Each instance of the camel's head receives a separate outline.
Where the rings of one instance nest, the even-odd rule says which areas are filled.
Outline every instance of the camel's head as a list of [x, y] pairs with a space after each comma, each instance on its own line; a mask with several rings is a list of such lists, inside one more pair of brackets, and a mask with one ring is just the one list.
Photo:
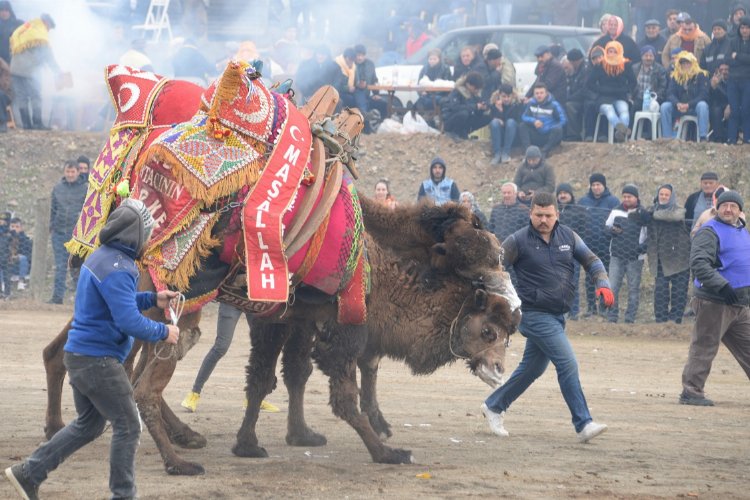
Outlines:
[[466, 298], [456, 323], [451, 328], [451, 350], [456, 356], [465, 358], [471, 371], [492, 388], [502, 385], [505, 368], [505, 351], [511, 334], [514, 333], [520, 320], [520, 310], [512, 307], [507, 299], [499, 294], [487, 291], [482, 285], [473, 289], [472, 294]]

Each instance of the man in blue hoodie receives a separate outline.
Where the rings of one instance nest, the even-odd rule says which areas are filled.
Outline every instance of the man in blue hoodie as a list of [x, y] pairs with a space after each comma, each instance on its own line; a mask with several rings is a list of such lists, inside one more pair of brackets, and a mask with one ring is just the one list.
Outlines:
[[39, 485], [70, 455], [102, 434], [107, 421], [111, 422], [113, 433], [110, 454], [110, 488], [114, 498], [135, 498], [135, 455], [141, 431], [141, 425], [131, 384], [122, 364], [130, 351], [135, 337], [148, 342], [178, 343], [179, 330], [176, 325], [166, 325], [147, 318], [141, 312], [155, 307], [166, 308], [179, 293], [170, 291], [152, 292], [137, 292], [136, 287], [139, 275], [135, 261], [142, 253], [154, 225], [152, 215], [141, 201], [127, 198], [109, 217], [99, 236], [101, 245], [84, 263], [78, 283], [73, 320], [64, 349], [64, 362], [69, 375], [78, 416], [24, 461], [5, 469], [6, 476], [23, 498], [37, 499]]
[[454, 180], [446, 176], [446, 165], [444, 160], [439, 157], [435, 157], [430, 164], [430, 178], [425, 180], [420, 186], [418, 194], [418, 202], [424, 198], [429, 198], [438, 206], [451, 201], [458, 202], [460, 197], [460, 191]]
[[529, 100], [521, 117], [522, 122], [518, 132], [522, 148], [526, 150], [532, 144], [538, 146], [546, 158], [552, 149], [560, 144], [562, 140], [564, 128], [567, 122], [567, 118], [563, 108], [548, 91], [546, 85], [542, 83], [534, 85], [533, 93], [534, 97]]

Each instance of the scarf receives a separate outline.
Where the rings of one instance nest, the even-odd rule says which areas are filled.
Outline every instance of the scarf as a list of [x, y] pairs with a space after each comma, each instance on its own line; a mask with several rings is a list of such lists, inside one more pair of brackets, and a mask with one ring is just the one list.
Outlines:
[[[611, 15], [607, 22], [609, 25], [613, 20], [617, 23], [617, 27], [615, 36], [609, 35], [614, 40], [616, 40], [622, 33], [624, 29], [624, 23], [621, 17], [615, 15]], [[609, 34], [609, 28], [606, 29]]]
[[[655, 210], [671, 210], [675, 208], [676, 202], [675, 198], [674, 189], [671, 184], [663, 184], [657, 189], [655, 198], [656, 204]], [[665, 188], [670, 190], [670, 198], [666, 204], [659, 203], [659, 192]]]
[[355, 80], [356, 66], [354, 63], [351, 68], [347, 65], [343, 54], [336, 57], [335, 61], [339, 66], [343, 75], [347, 77], [349, 87], [353, 87], [355, 84]]
[[677, 32], [682, 40], [688, 42], [694, 42], [701, 37], [706, 36], [702, 31], [696, 22], [695, 28], [689, 35], [683, 32], [681, 27]]
[[[605, 72], [610, 76], [616, 76], [622, 74], [625, 68], [625, 63], [630, 60], [623, 56], [624, 50], [622, 44], [616, 41], [611, 41], [606, 44], [604, 52], [604, 58], [602, 61], [602, 66]], [[614, 55], [608, 54], [608, 49], [613, 48], [617, 51]]]
[[[688, 82], [699, 74], [703, 74], [708, 76], [708, 72], [701, 69], [695, 55], [690, 52], [683, 51], [677, 54], [675, 67], [670, 76], [680, 85], [684, 87]], [[687, 71], [682, 69], [681, 59], [687, 59], [692, 63]]]
[[11, 55], [16, 55], [35, 47], [44, 46], [49, 45], [48, 30], [42, 19], [34, 19], [25, 23], [14, 31], [10, 38]]

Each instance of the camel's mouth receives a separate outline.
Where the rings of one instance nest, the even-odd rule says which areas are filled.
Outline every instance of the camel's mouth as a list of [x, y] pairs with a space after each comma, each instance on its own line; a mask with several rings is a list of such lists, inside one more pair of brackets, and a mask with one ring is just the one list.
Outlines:
[[479, 363], [473, 364], [472, 373], [478, 377], [492, 388], [495, 389], [501, 386], [504, 382], [504, 371], [501, 365], [497, 363], [492, 363], [481, 362]]

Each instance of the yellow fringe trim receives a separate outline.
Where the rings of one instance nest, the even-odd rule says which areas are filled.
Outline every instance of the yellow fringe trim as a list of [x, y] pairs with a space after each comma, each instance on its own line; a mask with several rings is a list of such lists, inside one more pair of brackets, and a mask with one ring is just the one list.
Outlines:
[[244, 70], [249, 67], [249, 64], [236, 61], [233, 61], [228, 64], [217, 85], [208, 114], [210, 119], [213, 118], [218, 119], [221, 105], [226, 102], [228, 104], [238, 96], [240, 88], [243, 82]]
[[23, 24], [12, 33], [9, 39], [9, 43], [11, 51], [11, 55], [16, 55], [32, 48], [49, 45], [48, 30], [43, 21], [39, 17]]

